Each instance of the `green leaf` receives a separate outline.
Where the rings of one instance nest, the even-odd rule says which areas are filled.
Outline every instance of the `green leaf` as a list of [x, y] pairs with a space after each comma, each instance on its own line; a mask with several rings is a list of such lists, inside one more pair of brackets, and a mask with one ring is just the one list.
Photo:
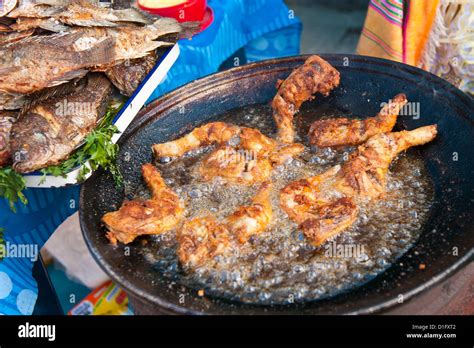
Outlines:
[[99, 123], [96, 129], [86, 136], [84, 145], [82, 146], [67, 159], [58, 165], [45, 168], [40, 171], [45, 175], [64, 176], [76, 167], [81, 167], [77, 178], [79, 182], [85, 180], [86, 176], [91, 170], [85, 165], [88, 160], [92, 170], [102, 168], [111, 172], [117, 186], [122, 186], [123, 180], [116, 164], [116, 158], [119, 150], [118, 145], [112, 143], [111, 139], [113, 135], [119, 132], [115, 125], [111, 123], [123, 104], [116, 107], [112, 107], [108, 109], [105, 116]]
[[13, 212], [17, 212], [14, 205], [19, 199], [23, 204], [27, 204], [27, 200], [22, 191], [26, 188], [25, 181], [21, 174], [17, 173], [10, 167], [0, 168], [0, 196], [8, 200], [10, 208]]

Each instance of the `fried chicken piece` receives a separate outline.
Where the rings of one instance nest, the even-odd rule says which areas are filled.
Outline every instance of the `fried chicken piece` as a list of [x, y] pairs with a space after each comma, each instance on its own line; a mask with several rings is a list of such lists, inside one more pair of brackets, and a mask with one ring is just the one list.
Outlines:
[[272, 218], [272, 208], [269, 198], [271, 187], [270, 182], [264, 182], [260, 187], [249, 206], [243, 206], [239, 208], [232, 214], [220, 222], [213, 216], [199, 217], [185, 222], [182, 227], [177, 233], [178, 246], [177, 251], [178, 257], [181, 263], [187, 268], [195, 268], [200, 266], [211, 259], [226, 252], [228, 249], [247, 242], [251, 236], [262, 232], [266, 229]]
[[200, 175], [206, 182], [218, 176], [224, 178], [229, 182], [250, 185], [257, 182], [261, 182], [267, 180], [271, 175], [272, 169], [272, 165], [270, 161], [267, 157], [258, 157], [244, 150], [237, 150], [229, 146], [225, 146], [213, 152], [203, 161], [198, 170]]
[[[152, 145], [156, 158], [181, 156], [188, 151], [210, 144], [220, 144], [220, 146], [203, 160], [198, 170], [203, 179], [207, 181], [219, 176], [230, 182], [249, 185], [267, 180], [271, 175], [273, 166], [280, 164], [300, 153], [304, 150], [304, 146], [300, 144], [283, 145], [266, 136], [256, 129], [237, 126], [221, 122], [213, 122], [197, 128], [183, 137], [170, 142]], [[231, 139], [235, 140], [235, 146], [227, 145]]]
[[311, 99], [313, 95], [318, 92], [326, 96], [330, 93], [330, 91], [339, 85], [340, 79], [340, 75], [338, 71], [327, 62], [318, 56], [314, 55], [306, 60], [304, 64], [295, 70], [279, 85], [277, 93], [273, 100], [272, 105], [274, 118], [278, 129], [278, 140], [285, 143], [290, 143], [294, 142], [295, 133], [293, 121], [294, 116], [298, 111], [303, 102]]
[[311, 126], [309, 132], [310, 144], [320, 147], [347, 146], [351, 146], [358, 145], [364, 142], [369, 138], [377, 134], [382, 133], [390, 132], [394, 126], [396, 122], [398, 114], [401, 109], [407, 102], [405, 94], [398, 94], [392, 100], [387, 103], [377, 115], [363, 120], [340, 118], [320, 120], [315, 121]]
[[359, 209], [351, 198], [343, 197], [327, 204], [327, 205], [320, 206], [316, 213], [317, 218], [309, 218], [301, 223], [300, 227], [306, 237], [312, 244], [316, 246], [320, 245], [329, 238], [343, 231], [351, 226], [356, 221]]
[[264, 231], [270, 222], [272, 217], [272, 207], [270, 201], [271, 183], [266, 180], [260, 187], [249, 206], [242, 206], [231, 215], [227, 217], [225, 221], [234, 237], [242, 244], [248, 241], [251, 236]]
[[259, 156], [261, 157], [265, 157], [269, 155], [277, 149], [278, 143], [274, 140], [262, 134], [259, 130], [252, 128], [242, 127], [240, 137], [240, 141], [239, 148], [246, 150], [253, 153], [255, 157]]
[[241, 132], [240, 139], [240, 143], [237, 150], [231, 147], [226, 146], [218, 149], [212, 153], [204, 160], [199, 168], [199, 172], [203, 179], [207, 181], [217, 176], [224, 178], [230, 182], [249, 185], [267, 180], [271, 177], [273, 166], [280, 164], [304, 151], [304, 146], [300, 144], [296, 144], [282, 145], [272, 139], [267, 137], [256, 129], [248, 128], [243, 127]]
[[226, 225], [220, 223], [212, 215], [207, 217], [198, 217], [184, 223], [182, 227], [178, 230], [177, 235], [178, 247], [177, 252], [180, 262], [187, 268], [194, 268], [200, 266], [206, 261], [224, 253], [230, 247], [230, 234]]
[[294, 143], [292, 144], [284, 145], [270, 155], [270, 160], [273, 166], [285, 163], [288, 160], [296, 156], [304, 151], [304, 145], [298, 143]]
[[362, 145], [350, 156], [348, 161], [341, 169], [340, 175], [344, 179], [341, 182], [341, 189], [345, 195], [362, 196], [373, 198], [377, 198], [385, 192], [386, 176], [390, 165], [397, 155], [411, 147], [425, 144], [433, 140], [437, 134], [437, 125], [431, 125], [422, 127], [409, 131], [402, 131], [376, 135]]
[[280, 205], [292, 220], [299, 224], [300, 228], [313, 245], [318, 246], [334, 235], [341, 232], [353, 224], [357, 218], [358, 210], [357, 203], [364, 199], [378, 199], [385, 191], [386, 177], [390, 164], [399, 153], [413, 146], [421, 145], [431, 141], [437, 136], [437, 125], [430, 125], [413, 130], [382, 134], [371, 137], [367, 142], [359, 147], [342, 166], [338, 165], [319, 175], [293, 182], [280, 191]]
[[233, 137], [240, 135], [240, 128], [234, 125], [222, 122], [212, 122], [194, 129], [193, 131], [182, 137], [173, 141], [153, 145], [152, 148], [156, 158], [169, 157], [178, 157], [183, 155], [187, 152], [200, 147], [212, 144], [225, 144], [230, 141]]
[[203, 179], [207, 181], [217, 176], [223, 177], [230, 182], [250, 185], [256, 182], [261, 182], [266, 180], [271, 176], [272, 166], [267, 156], [277, 147], [277, 143], [272, 139], [265, 136], [257, 129], [242, 127], [240, 133], [240, 141], [236, 149], [229, 146], [224, 146], [217, 149], [213, 152], [204, 160], [199, 168], [199, 172]]
[[141, 235], [160, 234], [168, 231], [175, 227], [179, 222], [183, 214], [184, 210], [179, 198], [171, 189], [167, 187], [157, 168], [148, 163], [142, 166], [142, 174], [148, 186], [152, 193], [152, 198], [148, 200], [138, 199], [124, 202], [118, 211], [111, 212], [107, 213], [103, 216], [102, 220], [108, 230], [107, 237], [112, 244], [117, 244], [117, 241], [126, 244], [130, 243], [137, 237]]

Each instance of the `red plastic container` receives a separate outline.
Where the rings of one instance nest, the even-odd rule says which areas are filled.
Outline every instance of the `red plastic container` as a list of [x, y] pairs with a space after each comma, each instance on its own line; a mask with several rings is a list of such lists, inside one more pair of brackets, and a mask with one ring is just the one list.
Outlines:
[[207, 0], [189, 0], [182, 4], [177, 5], [169, 7], [157, 8], [143, 6], [140, 2], [140, 0], [138, 0], [138, 4], [139, 8], [152, 14], [158, 15], [164, 17], [169, 17], [174, 18], [180, 22], [193, 21], [201, 21], [203, 20], [207, 5]]

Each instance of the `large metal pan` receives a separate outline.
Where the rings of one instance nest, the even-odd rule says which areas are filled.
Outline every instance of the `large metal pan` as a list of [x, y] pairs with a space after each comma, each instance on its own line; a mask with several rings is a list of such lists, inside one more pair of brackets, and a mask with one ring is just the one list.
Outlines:
[[[297, 304], [274, 306], [248, 305], [215, 298], [199, 298], [195, 291], [165, 279], [139, 254], [140, 243], [130, 244], [128, 254], [122, 245], [116, 248], [109, 245], [100, 222], [100, 217], [114, 206], [119, 206], [125, 195], [124, 190], [117, 190], [110, 175], [101, 171], [94, 174], [82, 187], [80, 199], [80, 220], [84, 236], [92, 254], [105, 271], [134, 297], [147, 304], [149, 313], [286, 314], [311, 314], [368, 313], [382, 310], [408, 300], [472, 261], [474, 242], [474, 133], [473, 100], [445, 81], [420, 69], [385, 60], [352, 55], [322, 55], [341, 72], [341, 85], [327, 98], [318, 98], [309, 105], [316, 110], [332, 108], [350, 115], [369, 115], [378, 113], [381, 101], [386, 101], [398, 93], [405, 93], [410, 101], [420, 103], [420, 117], [399, 117], [398, 128], [412, 129], [422, 125], [438, 123], [439, 134], [434, 142], [419, 148], [435, 186], [435, 200], [429, 221], [424, 225], [422, 235], [413, 247], [386, 271], [364, 285], [329, 299]], [[130, 192], [141, 182], [140, 168], [142, 164], [152, 160], [151, 144], [172, 139], [218, 115], [235, 108], [254, 104], [269, 103], [275, 94], [275, 85], [278, 79], [284, 78], [308, 57], [300, 56], [255, 63], [218, 73], [193, 82], [174, 91], [151, 103], [134, 121], [120, 140], [119, 164]], [[426, 264], [426, 269], [419, 270], [419, 263]]]

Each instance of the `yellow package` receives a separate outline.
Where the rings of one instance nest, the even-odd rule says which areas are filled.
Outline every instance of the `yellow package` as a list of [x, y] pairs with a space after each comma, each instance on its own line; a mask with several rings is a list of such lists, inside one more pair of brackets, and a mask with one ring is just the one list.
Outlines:
[[129, 302], [126, 293], [118, 286], [110, 281], [109, 281], [96, 289], [68, 312], [68, 315], [131, 315], [133, 313], [129, 307]]

